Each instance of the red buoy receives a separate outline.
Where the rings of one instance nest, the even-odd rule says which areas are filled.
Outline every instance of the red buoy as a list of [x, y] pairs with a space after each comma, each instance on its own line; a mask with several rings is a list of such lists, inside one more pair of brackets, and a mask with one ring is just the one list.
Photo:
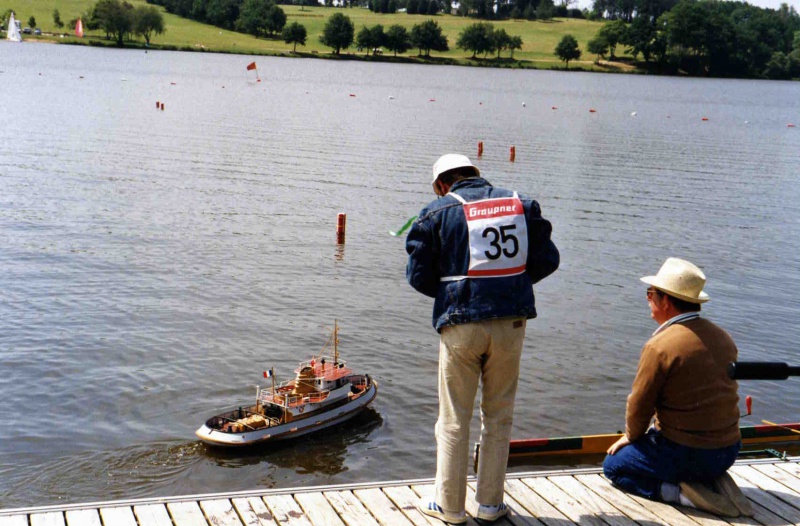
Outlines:
[[746, 397], [746, 415], [751, 415], [752, 413], [752, 398], [749, 394]]
[[345, 244], [346, 222], [346, 213], [339, 213], [337, 216], [337, 244]]
[[483, 153], [483, 143], [484, 142], [480, 141], [478, 143], [478, 157], [481, 157]]
[[510, 159], [509, 157], [510, 162], [514, 162], [515, 160], [515, 155], [516, 153], [515, 146], [512, 145], [510, 148]]

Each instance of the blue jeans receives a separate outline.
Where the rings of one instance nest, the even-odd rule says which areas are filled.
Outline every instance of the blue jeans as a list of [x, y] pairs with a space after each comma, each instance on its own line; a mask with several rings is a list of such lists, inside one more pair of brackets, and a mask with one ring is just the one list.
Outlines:
[[664, 437], [652, 427], [642, 438], [621, 449], [614, 455], [607, 455], [603, 464], [604, 475], [617, 486], [632, 493], [654, 500], [660, 500], [660, 487], [662, 482], [676, 484], [686, 481], [710, 481], [723, 475], [735, 461], [741, 446], [740, 442], [728, 447], [716, 449], [700, 449], [680, 445]]

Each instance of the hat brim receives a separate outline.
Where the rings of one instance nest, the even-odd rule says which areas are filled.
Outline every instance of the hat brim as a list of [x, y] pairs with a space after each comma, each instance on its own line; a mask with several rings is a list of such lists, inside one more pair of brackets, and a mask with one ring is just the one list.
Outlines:
[[657, 276], [647, 276], [640, 278], [640, 281], [652, 286], [658, 290], [668, 295], [684, 301], [697, 304], [704, 303], [710, 300], [710, 298], [705, 292], [701, 291], [697, 297], [688, 296], [671, 290], [659, 283]]

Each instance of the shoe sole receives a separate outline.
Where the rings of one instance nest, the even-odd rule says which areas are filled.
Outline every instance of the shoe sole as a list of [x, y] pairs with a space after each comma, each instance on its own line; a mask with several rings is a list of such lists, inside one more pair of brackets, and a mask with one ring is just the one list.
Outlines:
[[728, 497], [733, 503], [742, 515], [749, 517], [753, 517], [754, 511], [749, 501], [735, 482], [728, 473], [726, 473], [714, 481], [714, 485], [717, 490]]
[[738, 517], [740, 514], [736, 506], [727, 496], [715, 493], [710, 489], [702, 487], [696, 487], [689, 483], [680, 482], [680, 492], [699, 509], [719, 516], [728, 517]]
[[460, 524], [464, 524], [468, 521], [466, 517], [460, 518], [454, 518], [446, 516], [444, 513], [435, 510], [431, 510], [425, 507], [418, 506], [419, 511], [425, 515], [442, 521], [448, 524], [452, 524], [456, 525]]
[[474, 517], [478, 520], [486, 522], [494, 522], [508, 514], [509, 509], [506, 507], [505, 509], [499, 510], [495, 513], [490, 515], [482, 513], [479, 510]]

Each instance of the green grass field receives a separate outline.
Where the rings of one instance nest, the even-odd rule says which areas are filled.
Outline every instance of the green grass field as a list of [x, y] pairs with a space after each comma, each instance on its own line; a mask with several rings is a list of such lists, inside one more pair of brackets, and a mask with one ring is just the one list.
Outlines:
[[[496, 28], [503, 28], [511, 35], [519, 35], [523, 41], [523, 48], [514, 52], [515, 62], [508, 60], [508, 51], [503, 52], [503, 60], [469, 60], [471, 53], [454, 48], [459, 34], [466, 26], [475, 23], [475, 19], [442, 14], [433, 17], [426, 15], [389, 14], [381, 15], [362, 8], [349, 8], [345, 9], [318, 7], [281, 6], [287, 14], [288, 23], [296, 21], [306, 26], [308, 34], [306, 46], [297, 46], [298, 55], [329, 56], [331, 49], [319, 43], [319, 36], [329, 16], [336, 12], [343, 12], [353, 21], [356, 33], [364, 26], [383, 25], [385, 29], [394, 24], [400, 24], [410, 29], [414, 25], [431, 18], [437, 21], [449, 41], [450, 51], [443, 53], [431, 52], [434, 60], [463, 64], [514, 66], [548, 68], [564, 66], [552, 52], [563, 35], [570, 34], [576, 37], [583, 52], [582, 60], [571, 62], [571, 68], [608, 70], [609, 66], [594, 65], [595, 56], [585, 51], [587, 43], [602, 26], [602, 22], [571, 19], [555, 19], [547, 22], [510, 20], [493, 22]], [[162, 47], [248, 54], [290, 54], [292, 47], [279, 39], [257, 38], [184, 19], [164, 12], [166, 33], [152, 37], [151, 44], [154, 48]], [[72, 34], [72, 28], [56, 29], [53, 20], [53, 10], [57, 7], [65, 23], [89, 10], [93, 0], [1, 0], [0, 13], [8, 9], [14, 10], [23, 27], [27, 26], [30, 17], [35, 16], [37, 26], [45, 33], [40, 37], [25, 35], [28, 39], [36, 38], [66, 42], [79, 41]], [[82, 42], [105, 40], [105, 33], [87, 32]], [[417, 50], [411, 50], [404, 56], [416, 61]], [[356, 55], [355, 46], [342, 53]], [[143, 4], [144, 0], [130, 0], [134, 5]], [[63, 39], [58, 33], [69, 33]], [[382, 59], [389, 60], [388, 52]]]

